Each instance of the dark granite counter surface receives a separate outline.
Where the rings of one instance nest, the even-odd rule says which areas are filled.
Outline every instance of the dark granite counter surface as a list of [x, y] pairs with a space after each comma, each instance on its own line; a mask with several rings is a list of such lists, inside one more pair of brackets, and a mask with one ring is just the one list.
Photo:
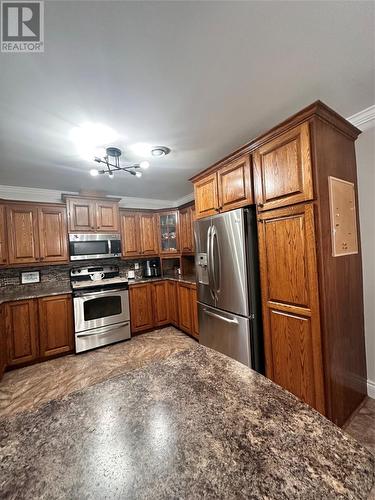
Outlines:
[[193, 284], [196, 284], [196, 280], [195, 276], [191, 275], [187, 275], [185, 276], [163, 276], [150, 278], [144, 277], [141, 278], [129, 279], [129, 285], [143, 283], [159, 281], [168, 280]]
[[73, 293], [69, 282], [57, 283], [53, 282], [51, 283], [42, 283], [26, 285], [18, 285], [2, 287], [0, 289], [0, 304], [6, 302], [18, 300], [22, 300], [35, 298], [69, 293]]
[[52, 401], [33, 412], [0, 419], [0, 489], [2, 499], [46, 498], [51, 499], [269, 499], [366, 499], [374, 479], [374, 459], [370, 452], [330, 422], [274, 383], [233, 360], [197, 344], [190, 349], [72, 394], [64, 399]]

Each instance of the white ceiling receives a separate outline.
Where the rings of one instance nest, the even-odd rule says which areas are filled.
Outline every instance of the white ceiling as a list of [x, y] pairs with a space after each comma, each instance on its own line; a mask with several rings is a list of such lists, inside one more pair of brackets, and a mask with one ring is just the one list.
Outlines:
[[[375, 103], [374, 56], [374, 2], [282, 2], [213, 2], [178, 1], [174, 2], [89, 2], [45, 1], [45, 54], [0, 54], [0, 184], [72, 191], [83, 189], [100, 189], [116, 195], [168, 200], [176, 200], [191, 192], [190, 176], [213, 163], [258, 134], [317, 99], [321, 99], [344, 116], [349, 116]], [[86, 122], [100, 122], [113, 128], [121, 137], [115, 144], [124, 149], [132, 143], [143, 142], [168, 146], [173, 150], [168, 157], [152, 161], [152, 166], [140, 180], [122, 173], [113, 181], [88, 175], [94, 164], [80, 158], [69, 134], [72, 128]]]

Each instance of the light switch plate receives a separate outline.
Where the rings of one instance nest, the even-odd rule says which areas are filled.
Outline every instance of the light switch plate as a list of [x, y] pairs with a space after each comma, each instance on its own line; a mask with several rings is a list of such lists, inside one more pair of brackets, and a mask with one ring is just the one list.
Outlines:
[[137, 270], [139, 270], [139, 264], [137, 261], [134, 265], [134, 269]]
[[129, 270], [127, 274], [128, 279], [134, 279], [135, 277], [135, 271], [133, 270]]

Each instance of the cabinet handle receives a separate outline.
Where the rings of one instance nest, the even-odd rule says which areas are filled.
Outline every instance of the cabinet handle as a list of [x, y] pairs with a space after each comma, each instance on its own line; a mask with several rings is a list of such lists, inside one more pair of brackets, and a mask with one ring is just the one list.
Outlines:
[[262, 203], [258, 203], [258, 207], [261, 208], [265, 207], [264, 206], [264, 204]]

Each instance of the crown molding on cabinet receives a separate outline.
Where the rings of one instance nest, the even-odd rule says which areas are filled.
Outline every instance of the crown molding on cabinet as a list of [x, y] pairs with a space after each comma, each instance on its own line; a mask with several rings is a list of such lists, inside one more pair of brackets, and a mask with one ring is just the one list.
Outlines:
[[347, 120], [362, 131], [364, 131], [375, 126], [375, 105], [373, 105], [347, 118]]
[[[62, 201], [61, 195], [78, 195], [78, 192], [72, 192], [35, 188], [12, 186], [0, 185], [0, 200], [5, 199], [19, 201], [23, 201], [47, 203], [61, 203]], [[122, 208], [132, 208], [155, 209], [174, 208], [182, 205], [194, 199], [193, 193], [192, 193], [176, 201], [130, 197], [122, 197], [119, 206]]]

